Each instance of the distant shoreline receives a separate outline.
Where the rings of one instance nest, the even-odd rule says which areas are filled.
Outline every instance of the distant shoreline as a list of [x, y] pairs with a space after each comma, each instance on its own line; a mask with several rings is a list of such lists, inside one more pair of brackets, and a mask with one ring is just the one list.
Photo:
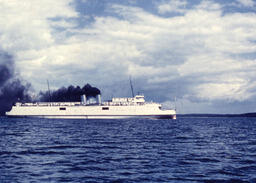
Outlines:
[[194, 113], [190, 114], [177, 114], [177, 118], [180, 117], [256, 117], [256, 113], [250, 113], [234, 114], [203, 114], [197, 113]]

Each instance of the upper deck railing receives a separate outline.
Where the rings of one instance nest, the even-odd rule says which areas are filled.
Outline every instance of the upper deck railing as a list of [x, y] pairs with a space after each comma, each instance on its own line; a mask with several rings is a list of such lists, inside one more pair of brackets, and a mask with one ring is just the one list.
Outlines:
[[110, 101], [110, 102], [96, 103], [86, 104], [86, 105], [80, 102], [44, 102], [26, 103], [16, 103], [15, 106], [29, 107], [36, 106], [138, 106], [150, 104], [155, 104], [160, 105], [159, 103], [151, 102], [114, 102]]

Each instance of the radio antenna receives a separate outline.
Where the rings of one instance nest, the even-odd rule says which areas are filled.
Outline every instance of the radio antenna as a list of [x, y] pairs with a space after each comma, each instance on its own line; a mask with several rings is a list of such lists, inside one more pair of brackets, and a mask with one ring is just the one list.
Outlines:
[[48, 91], [49, 97], [49, 102], [51, 102], [51, 96], [49, 84], [48, 78], [47, 80]]
[[134, 96], [134, 92], [132, 83], [131, 76], [130, 76], [129, 80], [130, 78], [130, 84], [132, 95], [133, 98]]
[[175, 102], [175, 111], [177, 111], [177, 107], [176, 104], [177, 102], [176, 95], [174, 100]]

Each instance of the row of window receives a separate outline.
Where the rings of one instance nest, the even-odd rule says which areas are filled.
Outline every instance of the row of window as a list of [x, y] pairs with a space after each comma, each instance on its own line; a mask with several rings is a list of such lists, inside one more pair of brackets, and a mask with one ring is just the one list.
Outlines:
[[[109, 107], [102, 107], [102, 110], [109, 110]], [[59, 110], [66, 110], [66, 108], [64, 107], [60, 107]]]

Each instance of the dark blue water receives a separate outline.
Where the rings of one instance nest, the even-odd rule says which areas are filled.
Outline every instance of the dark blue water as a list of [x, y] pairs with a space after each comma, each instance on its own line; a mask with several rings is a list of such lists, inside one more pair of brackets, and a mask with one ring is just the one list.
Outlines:
[[193, 183], [200, 182], [213, 183], [247, 182], [251, 183], [256, 182], [256, 118], [182, 118], [175, 120], [90, 120], [68, 120], [34, 119], [12, 119], [1, 117], [0, 122], [0, 182], [12, 183], [19, 182], [137, 182], [175, 182]]

